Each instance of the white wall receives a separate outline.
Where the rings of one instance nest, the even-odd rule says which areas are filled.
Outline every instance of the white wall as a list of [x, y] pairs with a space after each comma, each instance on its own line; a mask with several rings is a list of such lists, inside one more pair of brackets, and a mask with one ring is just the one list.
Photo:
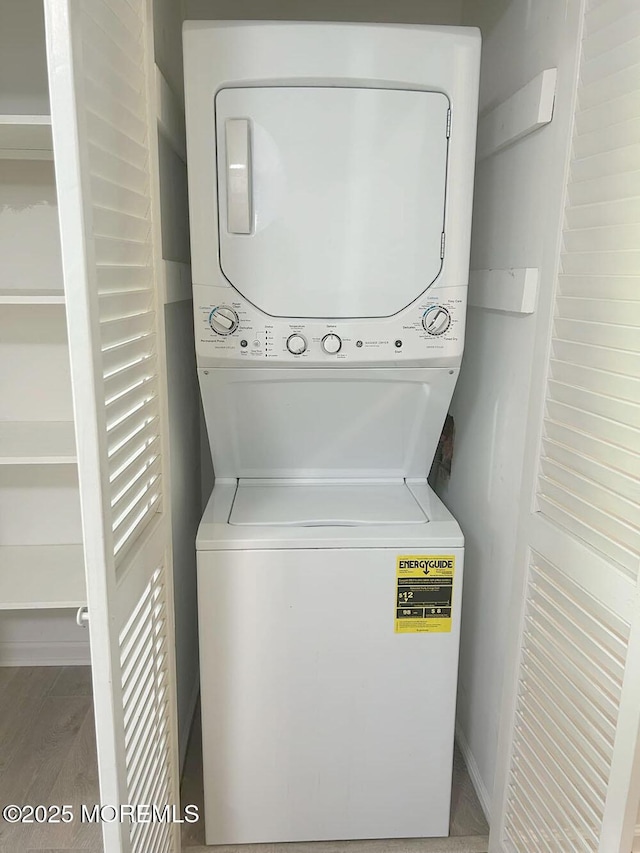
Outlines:
[[43, 6], [42, 0], [1, 0], [0, 5], [0, 113], [11, 114], [34, 114], [49, 113], [46, 55], [45, 51]]
[[462, 0], [352, 0], [348, 2], [341, 0], [263, 0], [185, 0], [186, 19], [225, 19], [230, 20], [251, 19], [351, 21], [418, 23], [449, 25], [458, 24], [460, 20]]
[[188, 299], [165, 305], [165, 324], [169, 403], [169, 441], [171, 469], [173, 557], [178, 717], [181, 757], [185, 753], [190, 726], [199, 687], [195, 538], [202, 511], [200, 488], [200, 429], [199, 402], [193, 341], [192, 303]]
[[[199, 685], [195, 537], [201, 514], [200, 412], [196, 370], [191, 291], [190, 286], [165, 305], [165, 320], [169, 421], [169, 446], [171, 466], [173, 559], [176, 644], [177, 695], [180, 754], [184, 757]], [[189, 264], [190, 258], [186, 166], [161, 134], [159, 140], [160, 196], [162, 219], [162, 258], [181, 264]], [[154, 27], [155, 59], [179, 105], [183, 103], [182, 44], [182, 6], [175, 0], [154, 0]]]
[[458, 704], [458, 733], [479, 793], [488, 813], [494, 781], [505, 648], [525, 438], [525, 432], [536, 323], [548, 323], [558, 240], [561, 224], [565, 164], [571, 120], [570, 101], [573, 88], [579, 0], [560, 3], [555, 0], [491, 0], [483, 4], [469, 0], [463, 4], [463, 23], [482, 27], [483, 37], [480, 112], [506, 99], [545, 68], [557, 67], [559, 76], [553, 122], [527, 138], [478, 164], [475, 191], [471, 269], [534, 267], [540, 268], [539, 310], [533, 316], [509, 314], [477, 308], [469, 308], [465, 356], [451, 410], [455, 420], [456, 435], [451, 479], [440, 491], [445, 502], [458, 518], [466, 538], [465, 574]]
[[75, 611], [63, 610], [23, 611], [4, 611], [0, 613], [0, 666], [90, 665], [90, 654], [87, 628], [78, 626], [75, 619]]
[[155, 60], [175, 94], [183, 101], [182, 21], [184, 17], [184, 3], [180, 0], [153, 0], [153, 19]]

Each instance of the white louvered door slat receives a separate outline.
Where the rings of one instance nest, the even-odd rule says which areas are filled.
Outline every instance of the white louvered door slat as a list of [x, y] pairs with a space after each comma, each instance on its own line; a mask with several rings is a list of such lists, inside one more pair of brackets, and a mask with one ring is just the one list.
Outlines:
[[491, 853], [574, 853], [630, 853], [640, 794], [640, 122], [640, 7], [632, 0], [586, 0], [562, 238], [539, 448], [532, 510], [524, 509], [520, 531], [522, 555], [528, 554], [520, 628], [520, 649], [505, 697], [504, 754], [490, 842]]
[[180, 848], [179, 825], [172, 820], [179, 804], [170, 520], [168, 516], [166, 394], [163, 316], [156, 281], [160, 246], [155, 177], [157, 162], [153, 93], [150, 0], [45, 0], [52, 120], [78, 450], [101, 800], [103, 805], [156, 807], [151, 823], [117, 822], [103, 823], [104, 848], [109, 853], [176, 853]]

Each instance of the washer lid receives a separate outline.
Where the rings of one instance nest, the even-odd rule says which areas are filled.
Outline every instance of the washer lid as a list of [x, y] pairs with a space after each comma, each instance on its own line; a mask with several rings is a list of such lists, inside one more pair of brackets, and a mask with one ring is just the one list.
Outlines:
[[440, 273], [448, 145], [447, 130], [448, 98], [442, 93], [406, 90], [338, 87], [263, 87], [221, 89], [215, 97], [220, 263], [225, 277], [241, 294], [268, 315], [303, 318], [390, 317], [412, 302], [431, 285]]
[[305, 484], [289, 483], [285, 484], [244, 482], [240, 480], [229, 519], [231, 525], [272, 526], [348, 526], [400, 524], [425, 524], [428, 520], [415, 498], [404, 484]]

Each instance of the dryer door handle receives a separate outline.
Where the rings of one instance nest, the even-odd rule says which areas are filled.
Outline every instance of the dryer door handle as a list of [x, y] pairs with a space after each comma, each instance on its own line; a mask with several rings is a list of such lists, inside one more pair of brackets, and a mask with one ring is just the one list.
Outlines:
[[225, 123], [227, 187], [227, 229], [230, 233], [241, 234], [250, 234], [252, 229], [251, 156], [250, 122], [246, 119], [227, 119]]

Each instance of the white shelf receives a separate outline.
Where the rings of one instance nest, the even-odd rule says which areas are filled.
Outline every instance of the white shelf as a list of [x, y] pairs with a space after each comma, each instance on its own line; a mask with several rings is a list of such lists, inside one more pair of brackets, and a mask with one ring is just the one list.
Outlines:
[[476, 159], [479, 161], [500, 151], [552, 121], [555, 97], [557, 69], [551, 68], [543, 71], [510, 97], [479, 118], [476, 151]]
[[489, 269], [471, 270], [469, 274], [469, 285], [468, 300], [470, 306], [508, 313], [527, 315], [532, 314], [536, 311], [539, 272], [538, 268], [508, 268], [506, 269]]
[[39, 305], [64, 304], [65, 302], [64, 292], [52, 289], [46, 290], [37, 290], [19, 289], [0, 289], [0, 304], [11, 304], [18, 305], [35, 304]]
[[50, 115], [0, 115], [0, 158], [9, 159], [52, 159], [52, 145], [51, 122]]
[[82, 544], [66, 545], [24, 546], [0, 546], [0, 610], [71, 608], [77, 608], [86, 604], [86, 594], [83, 551]]
[[0, 421], [0, 464], [20, 465], [25, 464], [68, 464], [77, 462], [74, 427], [73, 422], [16, 422]]

